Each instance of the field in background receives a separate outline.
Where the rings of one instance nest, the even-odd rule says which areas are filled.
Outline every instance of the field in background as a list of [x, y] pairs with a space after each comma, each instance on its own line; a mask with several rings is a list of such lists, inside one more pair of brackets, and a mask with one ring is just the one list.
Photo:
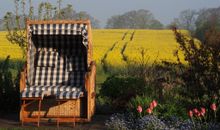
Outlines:
[[[176, 61], [176, 57], [174, 56], [174, 52], [178, 49], [178, 45], [176, 41], [173, 33], [172, 30], [123, 30], [119, 29], [111, 30], [100, 29], [98, 30], [93, 30], [94, 55], [94, 59], [97, 61], [98, 65], [102, 65], [103, 67], [103, 63], [113, 68], [122, 68], [130, 61], [140, 61], [141, 55], [141, 50], [145, 50], [145, 59], [149, 61], [147, 62], [150, 64], [154, 62], [156, 59], [157, 63], [163, 61], [161, 60]], [[183, 60], [183, 56], [181, 55], [180, 59]], [[181, 32], [186, 33], [186, 30]]]
[[17, 60], [23, 59], [22, 58], [22, 52], [18, 45], [12, 44], [6, 39], [6, 36], [7, 32], [0, 32], [0, 59], [4, 59], [9, 55], [10, 55], [10, 59]]
[[[147, 62], [151, 63], [156, 60], [159, 62], [163, 60], [175, 61], [176, 59], [173, 55], [174, 50], [178, 49], [178, 45], [176, 42], [172, 30], [143, 30], [109, 29], [98, 29], [93, 31], [93, 56], [97, 63], [98, 69], [97, 81], [100, 83], [104, 81], [106, 77], [106, 75], [103, 70], [103, 63], [107, 64], [108, 66], [117, 67], [125, 67], [126, 63], [132, 60], [138, 61], [141, 56], [141, 50], [146, 50], [146, 56], [149, 61]], [[6, 38], [6, 32], [0, 32], [0, 59], [5, 59], [10, 54], [10, 59], [14, 60], [18, 60], [22, 59], [22, 52], [18, 46], [13, 44], [9, 43]]]

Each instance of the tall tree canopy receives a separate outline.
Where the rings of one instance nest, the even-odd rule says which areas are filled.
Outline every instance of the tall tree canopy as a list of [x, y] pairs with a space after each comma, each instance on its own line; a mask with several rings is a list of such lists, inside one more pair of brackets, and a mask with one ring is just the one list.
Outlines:
[[198, 17], [195, 24], [196, 24], [196, 27], [195, 36], [202, 41], [204, 41], [204, 35], [206, 34], [208, 29], [211, 28], [215, 28], [216, 31], [220, 32], [220, 7], [216, 8], [212, 8], [200, 10]]
[[139, 29], [159, 29], [163, 28], [163, 25], [158, 20], [154, 18], [153, 14], [149, 11], [147, 10], [142, 9], [135, 11], [137, 10], [127, 12], [121, 15], [117, 15], [113, 16], [107, 20], [106, 28], [122, 28]]
[[179, 28], [180, 29], [185, 29], [190, 31], [191, 32], [195, 31], [196, 27], [195, 23], [198, 15], [198, 12], [194, 10], [186, 9], [188, 10], [185, 10], [181, 11], [178, 18], [174, 18], [174, 19], [169, 26], [175, 26]]

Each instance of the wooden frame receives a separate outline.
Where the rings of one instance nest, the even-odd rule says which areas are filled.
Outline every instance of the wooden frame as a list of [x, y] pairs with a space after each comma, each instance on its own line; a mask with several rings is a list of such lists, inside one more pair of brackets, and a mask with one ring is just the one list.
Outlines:
[[[60, 24], [67, 23], [74, 24], [79, 23], [86, 24], [88, 27], [88, 44], [87, 57], [87, 61], [89, 68], [89, 69], [85, 76], [85, 83], [87, 94], [84, 94], [84, 97], [82, 97], [76, 100], [76, 109], [78, 110], [74, 110], [79, 114], [75, 115], [67, 114], [60, 115], [56, 114], [58, 109], [57, 105], [53, 105], [58, 101], [53, 99], [55, 98], [43, 99], [43, 100], [39, 98], [29, 98], [27, 99], [23, 98], [21, 99], [22, 101], [20, 113], [20, 120], [23, 126], [24, 122], [37, 122], [38, 126], [40, 125], [40, 118], [48, 120], [54, 119], [55, 120], [59, 119], [58, 123], [61, 122], [67, 122], [69, 117], [74, 117], [74, 122], [89, 122], [94, 114], [95, 110], [95, 89], [96, 65], [94, 61], [92, 61], [92, 38], [90, 22], [89, 20], [54, 20], [56, 21], [51, 20], [47, 21], [31, 20], [27, 20], [27, 27], [32, 24]], [[28, 63], [26, 63], [20, 75], [20, 92], [24, 90], [26, 82], [27, 74], [29, 70], [30, 66]], [[67, 103], [60, 104], [62, 103], [58, 103], [59, 109], [59, 111], [61, 106], [65, 108], [71, 106], [71, 101], [64, 101]], [[26, 100], [33, 100], [33, 102], [32, 101], [27, 104], [26, 105]], [[29, 38], [29, 34], [27, 32], [27, 38], [28, 40]], [[37, 106], [39, 106], [37, 110], [33, 109]], [[39, 101], [37, 105], [34, 101]], [[29, 56], [27, 53], [27, 58], [28, 60]], [[29, 32], [28, 27], [26, 31]], [[29, 44], [27, 48], [28, 50], [29, 48]], [[50, 106], [50, 104], [54, 104]]]

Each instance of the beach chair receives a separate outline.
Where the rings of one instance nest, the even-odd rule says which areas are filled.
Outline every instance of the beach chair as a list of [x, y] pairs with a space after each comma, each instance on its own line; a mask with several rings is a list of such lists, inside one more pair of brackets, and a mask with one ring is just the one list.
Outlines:
[[75, 127], [75, 122], [89, 122], [95, 111], [95, 88], [96, 66], [95, 62], [92, 59], [92, 39], [90, 21], [86, 20], [75, 21], [69, 20], [45, 21], [41, 21], [27, 20], [27, 39], [28, 43], [27, 48], [27, 62], [21, 74], [20, 83], [21, 103], [20, 118], [22, 125], [26, 122], [36, 122], [39, 127], [41, 122], [57, 122], [57, 126], [59, 127], [60, 122], [73, 122]]

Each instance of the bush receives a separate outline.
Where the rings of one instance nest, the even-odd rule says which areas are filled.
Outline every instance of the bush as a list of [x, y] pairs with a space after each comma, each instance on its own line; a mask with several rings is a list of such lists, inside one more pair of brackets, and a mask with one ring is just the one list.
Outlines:
[[15, 69], [20, 70], [19, 68], [21, 68], [22, 62], [13, 62], [9, 60], [9, 55], [5, 60], [0, 62], [0, 105], [1, 103], [0, 112], [6, 113], [8, 112], [17, 111], [19, 108], [20, 101], [19, 98], [19, 77], [17, 73], [16, 75]]
[[173, 116], [185, 119], [187, 118], [187, 112], [185, 106], [184, 108], [184, 104], [181, 104], [181, 102], [174, 100], [172, 101], [167, 101], [160, 104], [157, 109], [158, 116], [162, 118], [172, 118]]
[[125, 108], [127, 105], [128, 101], [132, 98], [137, 96], [138, 95], [145, 95], [146, 91], [147, 93], [147, 89], [145, 86], [145, 82], [143, 79], [139, 78], [131, 77], [113, 76], [108, 78], [107, 79], [102, 85], [100, 91], [100, 95], [108, 100], [111, 105], [115, 108]]

